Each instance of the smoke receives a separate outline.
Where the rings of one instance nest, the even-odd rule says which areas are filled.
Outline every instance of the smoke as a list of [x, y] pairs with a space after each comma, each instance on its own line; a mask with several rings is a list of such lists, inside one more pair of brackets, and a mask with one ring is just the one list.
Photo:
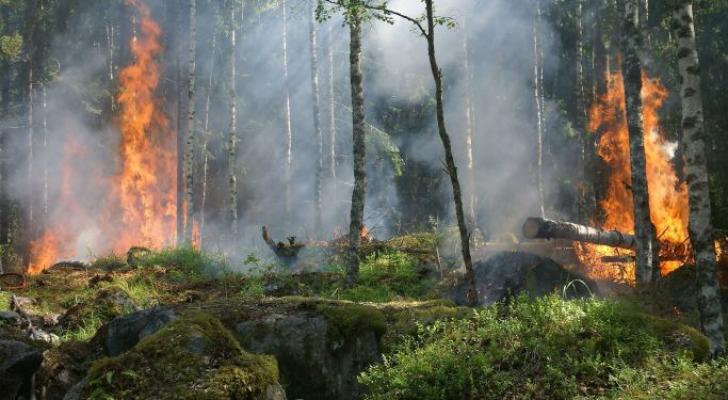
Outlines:
[[[315, 175], [318, 153], [313, 121], [309, 35], [309, 1], [288, 0], [288, 81], [283, 80], [282, 12], [277, 2], [247, 1], [236, 12], [238, 49], [230, 49], [219, 2], [198, 1], [197, 31], [196, 130], [196, 201], [199, 205], [203, 137], [207, 139], [210, 162], [203, 237], [204, 248], [242, 258], [250, 253], [269, 254], [260, 237], [260, 227], [267, 224], [275, 240], [294, 235], [301, 240], [330, 238], [337, 232], [346, 232], [353, 179], [351, 164], [351, 125], [348, 50], [349, 32], [339, 15], [317, 26], [321, 112], [324, 148], [323, 232], [315, 233]], [[535, 173], [536, 138], [533, 106], [533, 11], [530, 4], [508, 1], [451, 0], [437, 2], [437, 14], [455, 18], [457, 28], [437, 27], [437, 56], [445, 78], [446, 119], [463, 185], [477, 194], [477, 225], [492, 234], [517, 231], [524, 216], [538, 213]], [[47, 86], [48, 145], [43, 146], [36, 132], [34, 166], [33, 181], [24, 167], [10, 171], [11, 192], [20, 204], [33, 204], [37, 216], [43, 202], [43, 185], [48, 184], [48, 215], [36, 221], [63, 233], [61, 240], [70, 243], [61, 258], [82, 258], [112, 250], [115, 237], [105, 237], [105, 225], [122, 222], [99, 211], [119, 166], [119, 134], [108, 101], [117, 81], [109, 82], [110, 63], [115, 74], [129, 62], [128, 45], [135, 20], [127, 5], [109, 8], [88, 5], [70, 17], [68, 32], [57, 35], [51, 46], [49, 60], [61, 66]], [[450, 183], [442, 169], [443, 151], [436, 129], [433, 101], [433, 85], [424, 39], [415, 32], [410, 22], [395, 19], [392, 25], [373, 20], [366, 24], [364, 65], [367, 120], [372, 131], [380, 130], [388, 135], [368, 135], [369, 185], [365, 222], [377, 237], [382, 238], [428, 223], [429, 217], [451, 223], [454, 216]], [[184, 113], [186, 88], [175, 84], [178, 61], [183, 81], [186, 76], [187, 30], [175, 26], [187, 18], [187, 9], [158, 0], [148, 0], [153, 16], [162, 27], [165, 47], [160, 60], [166, 68], [157, 94], [174, 128], [177, 111], [173, 99], [181, 88]], [[237, 58], [237, 161], [240, 235], [229, 236], [230, 219], [227, 215], [228, 56]], [[289, 215], [286, 211], [286, 184], [284, 97], [286, 84], [290, 90], [293, 151]], [[465, 98], [471, 95], [475, 120], [473, 144], [475, 179], [472, 189], [466, 178], [465, 149]], [[330, 140], [329, 71], [334, 75], [336, 178], [328, 177]], [[18, 153], [12, 164], [26, 166], [27, 138], [19, 133], [7, 144]], [[388, 6], [413, 17], [425, 11], [420, 1], [393, 0]], [[564, 123], [556, 104], [548, 104], [548, 130], [557, 138]], [[545, 22], [541, 35], [547, 56], [559, 48]], [[392, 140], [404, 161], [402, 176], [397, 176], [397, 165], [383, 140]], [[464, 52], [463, 41], [467, 34], [470, 46], [472, 82], [463, 73]], [[411, 180], [420, 173], [432, 178], [434, 188]], [[558, 191], [551, 170], [545, 177], [550, 194]], [[553, 57], [547, 57], [546, 74], [554, 72]], [[111, 61], [107, 37], [111, 27], [113, 43]], [[29, 237], [40, 237], [44, 230], [38, 226]], [[211, 101], [209, 116], [205, 111], [208, 93]], [[209, 120], [209, 137], [204, 133], [205, 120]], [[49, 172], [46, 180], [39, 171]]]

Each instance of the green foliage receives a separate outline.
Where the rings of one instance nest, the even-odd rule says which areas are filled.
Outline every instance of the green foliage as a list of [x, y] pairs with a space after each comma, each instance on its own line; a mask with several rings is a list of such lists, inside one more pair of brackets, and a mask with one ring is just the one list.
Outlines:
[[[144, 267], [151, 267], [158, 266], [174, 268], [177, 272], [192, 277], [200, 277], [204, 275], [214, 276], [218, 276], [226, 272], [228, 268], [228, 264], [224, 259], [201, 252], [189, 246], [182, 246], [184, 247], [170, 248], [152, 252], [139, 260], [139, 266]], [[178, 276], [180, 279], [184, 276]]]
[[5, 59], [9, 61], [15, 61], [19, 59], [23, 48], [23, 40], [21, 35], [17, 31], [13, 34], [9, 35], [4, 35], [0, 36], [0, 56]]
[[664, 369], [672, 362], [690, 363], [705, 356], [706, 339], [693, 330], [680, 324], [648, 317], [632, 306], [603, 300], [564, 301], [556, 295], [533, 301], [521, 298], [509, 306], [495, 305], [476, 312], [475, 318], [450, 321], [438, 321], [428, 327], [421, 328], [418, 335], [405, 338], [386, 359], [382, 365], [375, 366], [361, 375], [360, 381], [371, 390], [370, 399], [429, 399], [484, 398], [525, 399], [536, 398], [569, 399], [581, 396], [595, 396], [605, 391], [618, 392], [624, 372], [652, 366]]
[[359, 282], [356, 287], [339, 291], [335, 294], [337, 298], [354, 301], [385, 302], [404, 298], [413, 299], [428, 297], [434, 285], [434, 279], [423, 276], [418, 273], [418, 260], [409, 254], [397, 251], [380, 252], [368, 256], [360, 266]]
[[110, 255], [99, 257], [94, 260], [91, 264], [92, 268], [104, 270], [115, 270], [121, 268], [123, 268], [127, 266], [126, 258], [120, 255], [110, 254]]
[[127, 399], [260, 399], [268, 387], [278, 382], [278, 371], [275, 359], [269, 356], [245, 353], [230, 332], [216, 319], [204, 313], [189, 313], [182, 318], [170, 324], [151, 336], [144, 338], [132, 350], [117, 357], [100, 359], [92, 365], [87, 375], [83, 398], [94, 399], [120, 398]]
[[373, 331], [379, 338], [386, 332], [387, 328], [385, 317], [381, 311], [374, 307], [352, 303], [338, 303], [336, 304], [325, 304], [317, 306], [317, 310], [325, 316], [328, 322], [328, 329], [327, 334], [330, 340], [334, 342], [342, 342], [365, 331]]

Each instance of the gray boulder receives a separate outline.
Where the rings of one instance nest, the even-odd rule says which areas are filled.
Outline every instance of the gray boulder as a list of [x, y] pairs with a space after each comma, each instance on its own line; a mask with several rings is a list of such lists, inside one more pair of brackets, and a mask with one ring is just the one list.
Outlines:
[[0, 400], [13, 400], [20, 396], [27, 398], [31, 398], [32, 386], [32, 378], [42, 363], [43, 357], [39, 351], [24, 343], [11, 340], [0, 340], [0, 389]]
[[106, 352], [112, 356], [118, 355], [130, 349], [143, 338], [154, 334], [168, 323], [179, 318], [175, 311], [169, 308], [156, 308], [144, 310], [116, 318], [109, 323], [103, 341]]

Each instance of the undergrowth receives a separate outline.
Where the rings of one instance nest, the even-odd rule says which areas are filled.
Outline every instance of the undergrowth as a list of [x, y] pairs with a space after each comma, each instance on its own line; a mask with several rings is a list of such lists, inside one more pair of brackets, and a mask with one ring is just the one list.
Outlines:
[[666, 379], [674, 365], [695, 365], [707, 355], [707, 340], [696, 331], [684, 325], [647, 316], [634, 306], [603, 300], [585, 300], [565, 301], [555, 295], [533, 301], [521, 297], [509, 306], [495, 305], [476, 311], [474, 318], [448, 321], [438, 321], [426, 327], [420, 327], [419, 332], [400, 341], [386, 357], [384, 363], [371, 368], [360, 376], [360, 381], [370, 389], [369, 399], [448, 399], [461, 398], [484, 399], [490, 398], [515, 399], [547, 398], [552, 399], [595, 398], [626, 398], [626, 388], [641, 389], [640, 379], [649, 382], [648, 377], [658, 375]]

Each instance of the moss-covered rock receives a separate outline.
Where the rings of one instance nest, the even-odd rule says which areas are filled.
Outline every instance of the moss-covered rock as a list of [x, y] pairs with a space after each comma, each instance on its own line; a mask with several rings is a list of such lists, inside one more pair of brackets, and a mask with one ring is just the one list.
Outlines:
[[154, 334], [143, 339], [130, 351], [116, 357], [99, 359], [90, 367], [81, 396], [90, 399], [104, 399], [108, 398], [129, 399], [265, 399], [275, 395], [278, 378], [277, 361], [271, 356], [250, 354], [242, 350], [239, 344], [227, 329], [215, 318], [200, 312], [189, 312], [179, 319], [169, 324]]

